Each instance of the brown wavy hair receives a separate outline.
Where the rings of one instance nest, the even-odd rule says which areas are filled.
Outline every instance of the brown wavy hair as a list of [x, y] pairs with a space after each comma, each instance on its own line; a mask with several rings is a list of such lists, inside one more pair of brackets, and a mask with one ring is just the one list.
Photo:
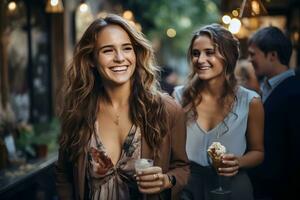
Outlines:
[[221, 56], [225, 70], [225, 76], [224, 89], [219, 100], [220, 105], [224, 104], [230, 107], [233, 105], [228, 105], [227, 97], [236, 99], [235, 95], [236, 83], [236, 79], [234, 75], [234, 71], [237, 61], [239, 57], [239, 41], [227, 30], [219, 24], [212, 24], [203, 27], [198, 30], [194, 33], [189, 46], [187, 54], [187, 59], [189, 64], [192, 68], [192, 70], [188, 77], [188, 80], [183, 94], [182, 105], [186, 112], [190, 114], [187, 119], [197, 119], [198, 115], [196, 111], [196, 106], [200, 104], [202, 98], [201, 95], [203, 88], [203, 82], [198, 76], [197, 72], [193, 66], [192, 61], [192, 50], [194, 42], [199, 36], [206, 36], [210, 38], [213, 42], [216, 49], [217, 49]]
[[159, 156], [158, 152], [159, 146], [163, 138], [167, 131], [168, 124], [165, 106], [162, 102], [161, 94], [157, 88], [158, 84], [157, 79], [158, 68], [155, 66], [155, 62], [153, 50], [149, 42], [140, 31], [138, 31], [124, 19], [118, 15], [110, 14], [107, 17], [96, 19], [87, 29], [78, 43], [75, 48], [72, 62], [68, 67], [65, 74], [65, 83], [62, 91], [63, 97], [60, 115], [62, 126], [61, 134], [59, 140], [60, 148], [68, 153], [69, 158], [74, 161], [78, 156], [86, 150], [87, 144], [95, 130], [95, 123], [97, 119], [97, 114], [99, 111], [97, 106], [99, 97], [106, 95], [102, 82], [103, 82], [95, 66], [97, 65], [97, 50], [96, 45], [98, 33], [105, 27], [112, 25], [117, 25], [121, 27], [126, 31], [130, 38], [136, 55], [136, 68], [132, 78], [132, 90], [129, 101], [130, 111], [130, 117], [133, 123], [141, 128], [142, 133], [147, 143], [153, 151], [155, 156]]

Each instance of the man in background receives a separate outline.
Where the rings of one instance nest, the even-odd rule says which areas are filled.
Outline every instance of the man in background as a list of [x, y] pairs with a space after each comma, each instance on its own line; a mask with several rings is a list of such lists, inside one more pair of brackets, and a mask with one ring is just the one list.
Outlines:
[[294, 70], [289, 68], [289, 63], [292, 52], [292, 45], [290, 40], [285, 36], [281, 30], [275, 27], [269, 27], [258, 30], [249, 40], [249, 57], [255, 70], [257, 76], [264, 76], [264, 82], [261, 84], [262, 98], [264, 104], [265, 118], [264, 140], [265, 150], [265, 161], [259, 166], [250, 171], [250, 176], [253, 182], [254, 192], [257, 199], [265, 200], [286, 199], [293, 194], [299, 196], [296, 184], [300, 179], [300, 83], [299, 79], [296, 78]]

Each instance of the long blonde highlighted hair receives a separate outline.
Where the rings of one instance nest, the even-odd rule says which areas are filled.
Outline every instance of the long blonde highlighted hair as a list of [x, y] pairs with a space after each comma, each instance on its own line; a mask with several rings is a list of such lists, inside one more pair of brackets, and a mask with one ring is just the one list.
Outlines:
[[98, 33], [105, 27], [112, 25], [117, 25], [124, 29], [130, 37], [136, 56], [136, 68], [132, 80], [132, 90], [130, 98], [130, 116], [133, 123], [141, 128], [142, 133], [147, 143], [154, 152], [154, 156], [158, 155], [159, 146], [167, 130], [168, 125], [166, 108], [162, 102], [160, 93], [157, 89], [157, 74], [158, 70], [155, 64], [153, 49], [148, 41], [141, 32], [138, 31], [124, 19], [117, 15], [111, 14], [104, 18], [97, 19], [89, 26], [76, 46], [72, 62], [67, 68], [65, 76], [65, 83], [62, 92], [63, 97], [60, 116], [62, 124], [62, 131], [59, 140], [61, 150], [67, 151], [70, 160], [74, 160], [84, 151], [91, 136], [95, 131], [94, 125], [97, 119], [98, 108], [97, 104], [100, 96], [105, 96], [102, 80], [95, 66], [97, 65], [97, 49], [96, 45]]

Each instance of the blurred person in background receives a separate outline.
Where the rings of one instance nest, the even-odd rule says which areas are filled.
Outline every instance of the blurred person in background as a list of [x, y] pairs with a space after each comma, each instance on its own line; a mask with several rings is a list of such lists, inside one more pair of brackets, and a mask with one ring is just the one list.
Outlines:
[[245, 60], [239, 60], [235, 69], [235, 74], [237, 81], [238, 84], [248, 89], [253, 90], [258, 93], [260, 94], [260, 89], [259, 82], [256, 76], [254, 69], [252, 65], [249, 61]]
[[[174, 96], [181, 104], [186, 112], [187, 120], [187, 138], [186, 149], [188, 157], [191, 162], [191, 173], [188, 184], [183, 191], [183, 199], [206, 200], [210, 199], [210, 192], [218, 187], [217, 173], [224, 178], [223, 187], [227, 190], [231, 190], [231, 200], [253, 200], [253, 193], [251, 183], [245, 169], [259, 165], [263, 160], [264, 156], [263, 137], [263, 129], [264, 117], [262, 103], [259, 95], [255, 92], [247, 89], [241, 86], [237, 86], [234, 71], [239, 55], [239, 42], [230, 32], [223, 27], [217, 24], [211, 24], [203, 27], [195, 32], [190, 43], [188, 51], [188, 61], [192, 67], [192, 71], [188, 78], [186, 85], [176, 87], [174, 91]], [[210, 145], [217, 141], [226, 147], [226, 153], [221, 157], [223, 166], [217, 169], [217, 172], [212, 168], [212, 162], [208, 155], [207, 151]]]
[[[142, 33], [138, 31], [124, 19], [116, 15], [110, 14], [106, 18], [97, 19], [88, 27], [75, 49], [73, 60], [66, 73], [66, 83], [62, 94], [64, 95], [61, 113], [62, 132], [59, 140], [60, 146], [59, 157], [56, 166], [56, 179], [57, 189], [60, 199], [90, 199], [97, 200], [110, 199], [114, 200], [133, 199], [140, 199], [144, 197], [152, 199], [169, 199], [178, 197], [181, 190], [186, 183], [189, 173], [188, 162], [185, 150], [186, 133], [185, 128], [184, 113], [181, 108], [171, 97], [161, 94], [156, 87], [157, 83], [156, 75], [157, 70], [154, 64], [154, 59], [152, 47], [144, 37]], [[154, 159], [154, 165], [135, 175], [134, 162], [140, 158]]]
[[174, 88], [177, 84], [178, 76], [174, 70], [170, 66], [166, 65], [167, 66], [162, 67], [160, 80], [160, 84], [162, 91], [166, 92], [170, 95], [172, 95]]
[[283, 200], [292, 195], [300, 196], [297, 187], [300, 177], [300, 161], [299, 157], [300, 153], [300, 133], [299, 129], [300, 119], [300, 83], [295, 74], [294, 70], [289, 68], [289, 63], [292, 52], [292, 43], [284, 34], [281, 30], [275, 27], [268, 27], [258, 30], [249, 40], [249, 58], [253, 65], [257, 76], [263, 76], [264, 80], [261, 86], [262, 96], [265, 114], [265, 128], [264, 132], [265, 158], [263, 164], [249, 171], [253, 182], [255, 194], [257, 199], [270, 200], [278, 199]]

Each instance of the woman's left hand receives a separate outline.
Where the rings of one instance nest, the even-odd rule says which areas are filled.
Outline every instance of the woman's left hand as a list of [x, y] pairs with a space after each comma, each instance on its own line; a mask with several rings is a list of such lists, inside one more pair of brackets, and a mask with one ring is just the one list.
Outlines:
[[136, 179], [137, 181], [138, 187], [141, 193], [150, 194], [158, 193], [166, 189], [171, 187], [171, 184], [167, 175], [162, 173], [162, 169], [161, 168], [157, 166], [153, 166], [138, 172], [136, 175]]
[[233, 176], [237, 174], [239, 170], [239, 161], [237, 157], [233, 154], [224, 154], [222, 157], [222, 163], [226, 166], [222, 168], [219, 168], [219, 175], [226, 176]]

